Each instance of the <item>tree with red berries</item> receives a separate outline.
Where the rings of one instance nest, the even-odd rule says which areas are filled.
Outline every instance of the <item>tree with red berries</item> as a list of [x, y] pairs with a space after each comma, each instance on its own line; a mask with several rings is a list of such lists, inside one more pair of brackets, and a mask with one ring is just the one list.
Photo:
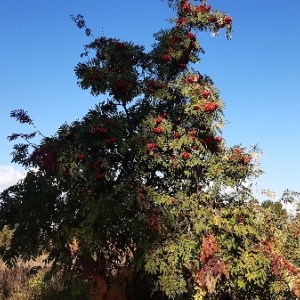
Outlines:
[[[289, 238], [299, 247], [299, 239], [288, 230], [287, 221], [260, 204], [253, 197], [248, 182], [261, 174], [254, 160], [256, 149], [248, 150], [241, 146], [227, 147], [221, 133], [224, 106], [217, 88], [208, 76], [193, 68], [203, 50], [198, 41], [198, 35], [205, 30], [216, 36], [221, 29], [230, 37], [232, 19], [228, 14], [212, 9], [205, 0], [196, 5], [187, 0], [168, 0], [177, 13], [170, 29], [162, 30], [154, 35], [156, 42], [149, 53], [139, 46], [113, 38], [99, 37], [86, 46], [83, 55], [87, 60], [77, 64], [75, 71], [80, 88], [89, 90], [93, 96], [105, 95], [109, 98], [100, 102], [79, 121], [62, 125], [53, 137], [43, 137], [38, 145], [30, 141], [37, 134], [11, 134], [10, 139], [24, 138], [25, 142], [14, 146], [13, 161], [29, 169], [24, 180], [1, 193], [0, 221], [1, 227], [8, 226], [13, 232], [10, 244], [1, 248], [1, 255], [6, 262], [12, 264], [20, 257], [25, 260], [35, 258], [42, 253], [48, 253], [48, 260], [53, 262], [53, 270], [62, 269], [78, 277], [87, 279], [97, 285], [89, 299], [296, 299], [294, 286], [300, 285], [299, 260], [294, 260], [287, 250]], [[11, 116], [21, 122], [36, 126], [24, 110], [15, 110]], [[92, 36], [81, 15], [72, 16], [78, 27], [84, 28], [87, 35]]]

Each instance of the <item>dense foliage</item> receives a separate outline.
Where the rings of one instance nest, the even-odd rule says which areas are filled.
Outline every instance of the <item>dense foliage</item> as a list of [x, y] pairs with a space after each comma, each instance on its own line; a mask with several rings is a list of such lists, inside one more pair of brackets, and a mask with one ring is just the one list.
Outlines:
[[[10, 135], [10, 141], [22, 137], [26, 142], [14, 145], [13, 161], [29, 169], [24, 180], [1, 193], [0, 228], [6, 226], [13, 231], [10, 242], [1, 247], [2, 258], [11, 265], [20, 257], [25, 260], [33, 259], [46, 252], [54, 270], [62, 268], [76, 276], [88, 279], [97, 286], [92, 299], [296, 299], [300, 289], [298, 220], [290, 221], [284, 211], [268, 202], [261, 206], [252, 195], [249, 182], [261, 173], [255, 160], [257, 150], [239, 146], [227, 147], [221, 132], [224, 105], [211, 78], [192, 68], [203, 51], [197, 39], [200, 32], [207, 31], [215, 35], [223, 29], [229, 38], [232, 20], [228, 15], [213, 9], [203, 0], [197, 6], [186, 0], [168, 1], [177, 13], [170, 28], [154, 34], [156, 41], [150, 52], [130, 42], [123, 42], [115, 38], [99, 37], [86, 46], [83, 55], [87, 61], [78, 63], [75, 70], [79, 86], [90, 91], [92, 95], [107, 97], [87, 113], [81, 120], [62, 125], [54, 136], [44, 137], [37, 145], [32, 142], [37, 133]], [[36, 126], [24, 110], [15, 110], [11, 116], [21, 122]], [[84, 28], [87, 35], [93, 37], [82, 16], [72, 16], [78, 27]]]

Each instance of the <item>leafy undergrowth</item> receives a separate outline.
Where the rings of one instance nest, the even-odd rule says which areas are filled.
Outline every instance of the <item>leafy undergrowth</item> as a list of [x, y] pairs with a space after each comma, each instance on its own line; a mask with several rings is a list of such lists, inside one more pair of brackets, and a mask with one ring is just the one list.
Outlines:
[[46, 266], [37, 262], [23, 263], [18, 263], [13, 269], [7, 268], [1, 261], [0, 274], [0, 299], [5, 300], [39, 300], [41, 299], [46, 300], [57, 299], [66, 300], [71, 299], [86, 300], [90, 299], [90, 294], [91, 288], [90, 284], [77, 278], [72, 278], [64, 272], [59, 272], [50, 279], [49, 276], [50, 266]]

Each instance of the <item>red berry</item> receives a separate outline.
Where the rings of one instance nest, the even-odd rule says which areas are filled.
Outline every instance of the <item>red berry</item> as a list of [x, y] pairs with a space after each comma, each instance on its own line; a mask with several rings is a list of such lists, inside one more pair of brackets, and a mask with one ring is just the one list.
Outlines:
[[172, 60], [171, 56], [168, 54], [164, 54], [162, 58], [162, 60], [165, 64], [166, 63]]
[[243, 149], [239, 148], [234, 148], [233, 150], [233, 154], [236, 155], [242, 154], [243, 153]]
[[217, 26], [218, 28], [222, 28], [226, 25], [222, 22], [223, 21], [219, 22], [218, 21]]
[[213, 144], [215, 141], [214, 137], [209, 137], [202, 139], [202, 141], [204, 144], [209, 145]]
[[160, 127], [155, 127], [153, 130], [153, 132], [159, 134], [163, 132], [163, 129]]
[[81, 161], [85, 159], [85, 155], [83, 154], [78, 154], [77, 157], [77, 159]]
[[179, 132], [175, 132], [173, 136], [175, 138], [180, 138], [181, 136]]
[[160, 117], [159, 117], [155, 119], [156, 124], [159, 124], [164, 120]]
[[217, 21], [217, 17], [215, 15], [211, 15], [209, 18], [209, 20], [211, 23], [215, 23]]
[[190, 47], [191, 49], [195, 49], [197, 46], [197, 42], [193, 41], [192, 43], [191, 41]]
[[191, 10], [191, 5], [186, 1], [184, 2], [183, 2], [182, 6], [182, 10], [187, 13], [189, 13]]
[[206, 104], [205, 104], [204, 108], [204, 112], [208, 114], [212, 113], [213, 112], [218, 108], [218, 104], [216, 103], [211, 102]]
[[179, 26], [184, 25], [188, 22], [187, 18], [179, 18], [177, 21], [177, 25]]
[[106, 177], [104, 173], [99, 173], [97, 176], [98, 179], [100, 180], [104, 180]]
[[172, 35], [169, 39], [169, 44], [173, 44], [178, 42], [182, 39], [181, 38], [175, 35]]
[[122, 50], [124, 48], [124, 44], [120, 42], [116, 42], [116, 44], [115, 45], [118, 50]]
[[98, 160], [95, 162], [95, 166], [98, 167], [100, 167], [102, 165], [102, 161]]
[[232, 18], [229, 16], [225, 16], [223, 20], [224, 24], [231, 24], [232, 22]]
[[201, 92], [201, 96], [205, 98], [208, 98], [211, 94], [212, 93], [208, 90], [204, 90]]
[[155, 151], [157, 148], [157, 144], [155, 143], [148, 143], [147, 146], [148, 151]]
[[191, 39], [195, 39], [195, 34], [191, 32], [190, 31], [187, 35], [187, 37]]
[[185, 82], [189, 84], [194, 83], [195, 79], [193, 76], [190, 76], [186, 78], [185, 81]]
[[189, 130], [188, 133], [189, 136], [192, 137], [196, 137], [197, 131], [195, 130]]
[[117, 140], [116, 137], [112, 137], [110, 138], [105, 140], [106, 144], [109, 145], [114, 145], [112, 144], [116, 143]]
[[195, 12], [209, 12], [211, 8], [211, 6], [209, 6], [201, 4], [202, 5], [200, 5], [195, 8]]
[[94, 129], [94, 133], [101, 135], [106, 135], [108, 133], [108, 129], [99, 127], [97, 127]]
[[245, 164], [249, 164], [251, 161], [251, 157], [246, 155], [243, 156], [239, 158], [239, 162]]
[[185, 160], [189, 159], [191, 154], [188, 152], [183, 152], [182, 154], [182, 158]]

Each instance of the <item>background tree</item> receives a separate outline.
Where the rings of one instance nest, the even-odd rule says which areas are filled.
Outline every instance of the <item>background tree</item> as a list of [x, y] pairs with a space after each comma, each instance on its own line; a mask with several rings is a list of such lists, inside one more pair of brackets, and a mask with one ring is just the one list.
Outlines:
[[[290, 287], [297, 287], [299, 261], [293, 259], [286, 250], [292, 237], [295, 247], [299, 242], [291, 233], [287, 218], [269, 210], [270, 206], [259, 205], [252, 195], [249, 181], [259, 175], [260, 171], [252, 159], [257, 149], [248, 150], [241, 146], [227, 147], [221, 133], [224, 105], [211, 78], [192, 68], [203, 51], [197, 39], [198, 32], [208, 31], [215, 35], [223, 28], [229, 38], [232, 20], [227, 14], [212, 9], [205, 0], [196, 5], [186, 0], [168, 1], [177, 13], [170, 28], [154, 34], [156, 42], [149, 53], [139, 46], [113, 38], [99, 37], [85, 47], [82, 57], [86, 57], [86, 61], [77, 64], [75, 71], [80, 88], [89, 89], [93, 96], [104, 95], [108, 98], [89, 111], [81, 120], [62, 125], [53, 137], [43, 137], [38, 145], [31, 142], [37, 133], [10, 135], [10, 141], [22, 137], [26, 142], [14, 146], [13, 161], [29, 169], [25, 179], [1, 193], [0, 224], [14, 230], [9, 244], [2, 247], [1, 256], [10, 265], [19, 257], [28, 260], [46, 252], [54, 270], [61, 269], [91, 280], [98, 287], [90, 297], [96, 299], [138, 299], [145, 298], [162, 299], [166, 298], [189, 299], [297, 299]], [[24, 110], [15, 110], [11, 116], [21, 122], [36, 126]], [[82, 16], [72, 16], [79, 28], [84, 28], [87, 35], [93, 37]]]

